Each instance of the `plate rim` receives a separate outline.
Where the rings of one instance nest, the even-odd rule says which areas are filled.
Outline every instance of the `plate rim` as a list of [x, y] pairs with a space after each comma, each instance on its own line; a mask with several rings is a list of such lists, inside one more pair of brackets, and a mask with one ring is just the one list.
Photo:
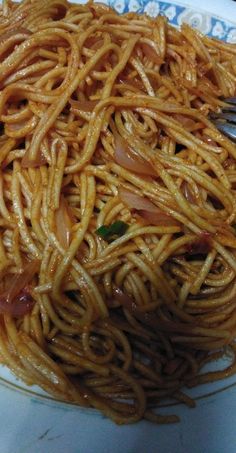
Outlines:
[[[45, 404], [51, 402], [56, 408], [60, 409], [60, 407], [74, 408], [87, 413], [90, 412], [89, 416], [99, 412], [95, 409], [91, 408], [84, 408], [74, 403], [69, 402], [57, 399], [50, 395], [37, 393], [29, 385], [28, 388], [22, 387], [7, 379], [1, 376], [1, 371], [4, 367], [4, 365], [0, 363], [0, 393], [2, 388], [6, 387], [14, 393], [17, 393], [29, 398], [35, 399], [39, 403]], [[144, 9], [147, 4], [152, 2], [161, 5], [166, 5], [166, 9], [171, 6], [184, 8], [184, 11], [203, 14], [207, 16], [211, 19], [218, 20], [223, 23], [228, 27], [236, 30], [236, 18], [234, 22], [229, 20], [217, 14], [209, 12], [203, 8], [180, 1], [146, 0], [141, 0]], [[211, 397], [227, 391], [232, 388], [236, 388], [236, 381], [229, 384], [222, 388], [220, 388], [215, 391], [208, 392], [195, 397], [193, 399], [197, 401], [210, 398]], [[162, 408], [183, 405], [181, 402], [172, 402], [174, 403], [164, 404], [158, 407]], [[108, 1], [98, 0], [110, 5], [115, 3], [116, 0], [106, 0]], [[128, 6], [131, 0], [123, 0]], [[80, 4], [80, 1], [73, 0], [74, 3]], [[228, 379], [225, 377], [224, 382], [226, 383]], [[0, 0], [0, 4], [3, 2]], [[21, 382], [20, 378], [18, 382]]]
[[[224, 41], [226, 41], [229, 34], [232, 30], [235, 31], [235, 44], [236, 42], [236, 17], [234, 21], [215, 13], [209, 11], [200, 6], [191, 5], [181, 1], [177, 0], [164, 0], [166, 1], [161, 0], [100, 0], [104, 3], [112, 7], [120, 14], [124, 14], [130, 11], [140, 13], [144, 13], [145, 7], [149, 4], [153, 4], [159, 5], [161, 9], [159, 14], [164, 14], [168, 8], [173, 6], [179, 8], [183, 8], [183, 10], [175, 15], [176, 17], [175, 21], [173, 21], [173, 18], [168, 20], [170, 24], [175, 26], [179, 26], [181, 24], [175, 24], [179, 16], [186, 12], [196, 14], [200, 14], [206, 19], [210, 19], [211, 23], [211, 29], [206, 33], [202, 32], [207, 36]], [[212, 35], [212, 31], [215, 25], [216, 24], [212, 24], [212, 20], [218, 22], [222, 25], [228, 30], [224, 31], [224, 35], [222, 38], [216, 35]], [[140, 7], [136, 11], [130, 10], [130, 6], [133, 1]], [[123, 4], [123, 11], [119, 11], [116, 7], [116, 5], [119, 6], [119, 2]]]

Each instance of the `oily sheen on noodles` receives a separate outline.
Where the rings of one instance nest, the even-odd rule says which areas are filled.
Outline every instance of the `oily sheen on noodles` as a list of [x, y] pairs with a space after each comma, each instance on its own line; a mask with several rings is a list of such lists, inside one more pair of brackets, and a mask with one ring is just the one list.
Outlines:
[[220, 110], [224, 105], [223, 97], [236, 96], [236, 46], [208, 38], [184, 24], [180, 30], [172, 28], [161, 15], [155, 19], [132, 13], [120, 16], [103, 4], [74, 5], [64, 0], [27, 0], [17, 3], [3, 1], [0, 12], [0, 270], [0, 361], [29, 385], [37, 384], [58, 399], [96, 408], [118, 423], [132, 423], [144, 418], [159, 423], [178, 422], [178, 416], [157, 415], [156, 409], [167, 397], [194, 407], [194, 401], [180, 389], [227, 377], [236, 372], [235, 357], [229, 367], [221, 371], [204, 373], [202, 366], [222, 356], [226, 348], [235, 353], [236, 321], [236, 197], [236, 146], [216, 130], [209, 118], [210, 113]]

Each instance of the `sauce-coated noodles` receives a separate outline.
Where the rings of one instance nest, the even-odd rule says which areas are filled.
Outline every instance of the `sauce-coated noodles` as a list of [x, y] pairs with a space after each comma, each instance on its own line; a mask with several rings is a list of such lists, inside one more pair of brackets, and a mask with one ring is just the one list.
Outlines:
[[131, 423], [143, 418], [160, 423], [176, 422], [178, 417], [156, 415], [154, 409], [166, 398], [183, 401], [191, 407], [195, 402], [180, 390], [184, 385], [191, 386], [223, 378], [236, 372], [236, 361], [224, 371], [201, 374], [202, 365], [223, 355], [226, 346], [234, 351], [236, 331], [236, 196], [236, 146], [216, 130], [208, 115], [224, 106], [223, 97], [236, 95], [236, 46], [209, 39], [184, 24], [180, 31], [169, 26], [164, 16], [153, 19], [131, 13], [121, 17], [101, 4], [74, 5], [62, 0], [25, 0], [21, 4], [9, 1], [3, 2], [0, 15], [0, 160], [1, 164], [0, 183], [0, 360], [27, 384], [37, 384], [59, 399], [97, 408], [118, 423]]

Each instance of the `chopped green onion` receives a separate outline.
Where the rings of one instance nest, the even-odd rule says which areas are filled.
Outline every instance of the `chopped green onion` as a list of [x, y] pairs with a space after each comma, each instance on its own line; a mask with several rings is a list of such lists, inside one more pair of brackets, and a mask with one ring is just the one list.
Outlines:
[[111, 242], [121, 236], [126, 232], [128, 228], [128, 224], [127, 224], [122, 221], [118, 220], [111, 225], [109, 226], [103, 225], [99, 228], [96, 231], [97, 235], [98, 235], [108, 242]]

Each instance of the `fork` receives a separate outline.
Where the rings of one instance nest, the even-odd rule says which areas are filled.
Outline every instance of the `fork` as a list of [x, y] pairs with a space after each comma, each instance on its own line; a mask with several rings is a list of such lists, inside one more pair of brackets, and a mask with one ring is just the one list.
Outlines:
[[210, 113], [210, 118], [219, 131], [236, 143], [236, 97], [231, 97], [222, 99], [226, 104], [224, 105], [219, 113], [213, 112]]

